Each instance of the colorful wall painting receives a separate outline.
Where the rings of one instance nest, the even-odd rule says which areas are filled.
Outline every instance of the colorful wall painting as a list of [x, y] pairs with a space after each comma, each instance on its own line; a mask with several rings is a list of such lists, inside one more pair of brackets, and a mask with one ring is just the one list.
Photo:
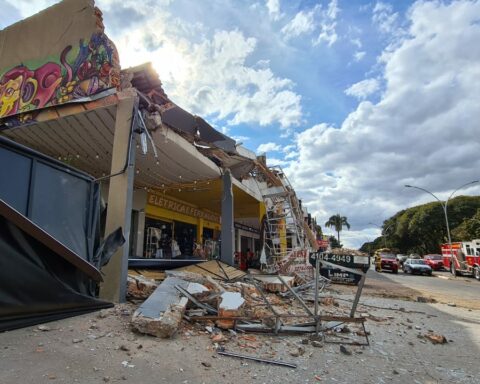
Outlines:
[[50, 58], [42, 63], [23, 63], [0, 74], [0, 119], [10, 116], [27, 113], [43, 108], [68, 102], [77, 99], [93, 95], [111, 87], [120, 87], [120, 70], [117, 49], [104, 33], [95, 33], [88, 42], [81, 38], [77, 47], [67, 46], [57, 58]]

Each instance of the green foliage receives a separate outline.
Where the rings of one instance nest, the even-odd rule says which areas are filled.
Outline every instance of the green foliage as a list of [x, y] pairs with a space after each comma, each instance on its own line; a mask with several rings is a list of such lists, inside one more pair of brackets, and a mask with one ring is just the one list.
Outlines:
[[315, 225], [315, 230], [317, 238], [318, 239], [322, 239], [323, 235], [322, 229], [320, 225], [316, 224]]
[[[383, 223], [383, 229], [388, 228], [382, 232], [386, 239], [386, 246], [392, 248], [398, 248], [400, 253], [416, 253], [423, 254], [440, 252], [440, 244], [448, 242], [444, 212], [442, 206], [439, 202], [432, 202], [403, 210], [398, 212]], [[476, 238], [480, 238], [480, 196], [459, 196], [449, 201], [447, 209], [452, 241], [466, 241]], [[368, 251], [368, 246], [379, 248], [385, 245], [383, 236], [378, 238], [373, 243], [366, 243], [362, 245], [361, 250]]]
[[325, 224], [326, 227], [333, 227], [337, 233], [337, 239], [339, 245], [340, 243], [340, 232], [342, 231], [343, 227], [347, 227], [347, 229], [350, 229], [350, 225], [347, 220], [347, 217], [337, 214], [332, 216], [331, 216], [327, 222]]
[[480, 238], [480, 209], [478, 209], [476, 213], [473, 217], [466, 219], [458, 226], [452, 230], [452, 237], [456, 239], [476, 239]]
[[341, 248], [343, 247], [341, 243], [338, 242], [337, 238], [334, 237], [336, 236], [329, 236], [329, 240], [331, 248]]

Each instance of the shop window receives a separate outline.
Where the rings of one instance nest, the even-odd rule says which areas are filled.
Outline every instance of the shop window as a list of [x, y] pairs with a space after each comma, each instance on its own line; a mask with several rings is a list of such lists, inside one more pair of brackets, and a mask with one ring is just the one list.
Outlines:
[[172, 239], [173, 227], [172, 223], [147, 217], [145, 220], [144, 243], [144, 258], [159, 258], [172, 259]]
[[175, 228], [174, 235], [174, 239], [175, 241], [172, 246], [174, 254], [173, 257], [182, 258], [191, 258], [194, 252], [195, 246], [197, 241], [196, 236], [196, 226], [191, 224], [180, 222], [175, 221], [174, 224]]

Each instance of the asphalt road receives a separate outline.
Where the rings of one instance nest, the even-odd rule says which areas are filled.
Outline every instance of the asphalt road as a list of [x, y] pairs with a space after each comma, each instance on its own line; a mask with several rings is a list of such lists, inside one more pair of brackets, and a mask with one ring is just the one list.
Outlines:
[[448, 272], [434, 272], [432, 277], [426, 276], [405, 274], [401, 271], [397, 274], [393, 274], [389, 272], [378, 273], [371, 269], [368, 271], [368, 278], [393, 282], [422, 293], [428, 297], [433, 298], [442, 303], [454, 303], [460, 306], [472, 308], [479, 308], [480, 302], [480, 282], [470, 277], [454, 277]]

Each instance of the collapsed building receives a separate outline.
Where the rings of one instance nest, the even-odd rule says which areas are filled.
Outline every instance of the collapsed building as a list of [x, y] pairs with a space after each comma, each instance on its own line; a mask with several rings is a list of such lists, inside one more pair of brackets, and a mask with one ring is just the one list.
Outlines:
[[[280, 167], [267, 167], [265, 155], [259, 157], [213, 127], [204, 119], [185, 110], [169, 99], [156, 72], [150, 63], [122, 70], [114, 43], [105, 34], [101, 11], [89, 0], [65, 0], [0, 32], [0, 225], [9, 229], [0, 232], [0, 265], [0, 280], [9, 282], [0, 294], [0, 318], [6, 319], [1, 330], [99, 308], [125, 299], [128, 266], [145, 266], [166, 269], [213, 259], [235, 266], [248, 251], [268, 271], [295, 273], [310, 268], [307, 253], [317, 247], [312, 221]], [[23, 278], [29, 280], [29, 289], [25, 289]]]

